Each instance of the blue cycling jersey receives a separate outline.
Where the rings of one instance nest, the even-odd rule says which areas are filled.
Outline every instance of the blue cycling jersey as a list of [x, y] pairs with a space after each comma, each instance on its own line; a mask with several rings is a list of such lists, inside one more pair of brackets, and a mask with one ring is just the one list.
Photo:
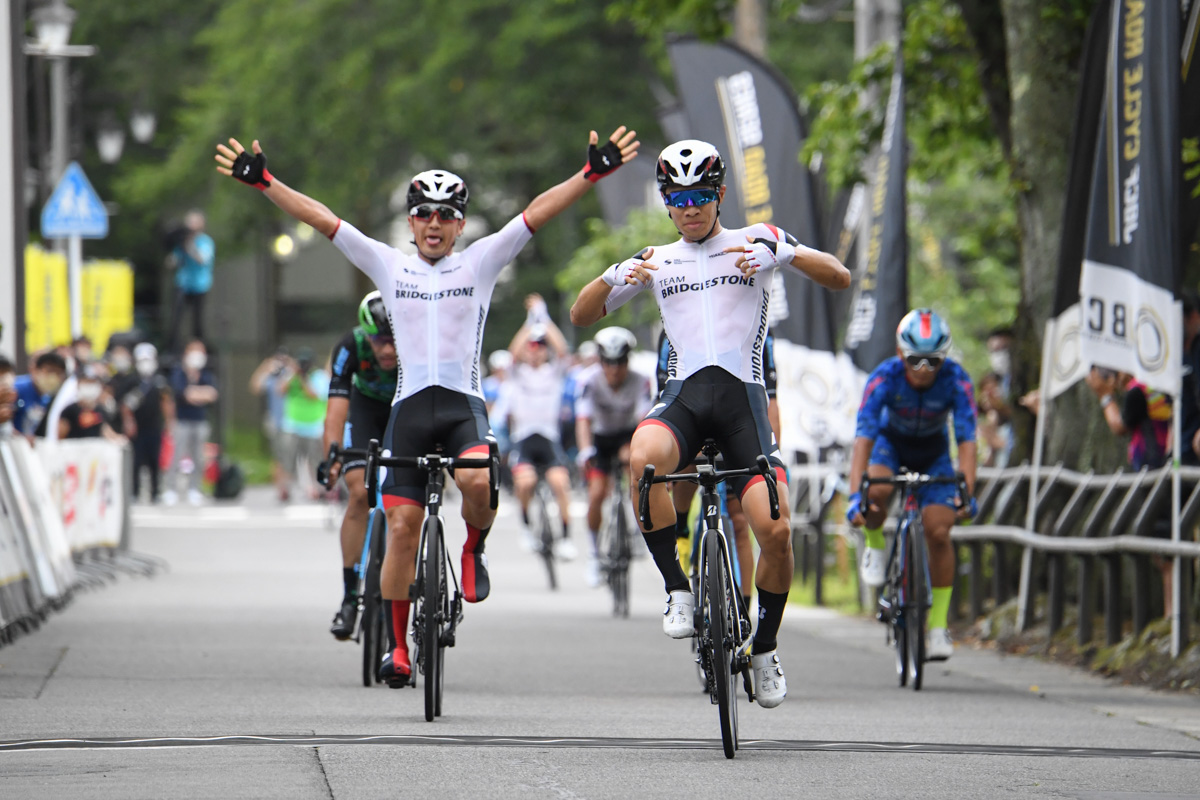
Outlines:
[[881, 364], [869, 375], [857, 419], [856, 436], [874, 440], [881, 434], [897, 440], [945, 438], [947, 434], [947, 416], [953, 413], [955, 438], [958, 444], [976, 440], [976, 414], [972, 382], [964, 369], [955, 361], [946, 359], [931, 387], [917, 391], [906, 379], [904, 362], [898, 357], [892, 357]]

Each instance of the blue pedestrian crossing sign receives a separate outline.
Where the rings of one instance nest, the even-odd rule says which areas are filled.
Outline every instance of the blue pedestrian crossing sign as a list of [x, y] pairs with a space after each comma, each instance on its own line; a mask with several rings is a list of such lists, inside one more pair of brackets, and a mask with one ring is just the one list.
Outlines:
[[67, 167], [42, 211], [41, 218], [41, 235], [47, 239], [67, 238], [73, 236], [84, 238], [105, 238], [108, 233], [108, 214], [106, 208], [77, 162], [72, 161]]

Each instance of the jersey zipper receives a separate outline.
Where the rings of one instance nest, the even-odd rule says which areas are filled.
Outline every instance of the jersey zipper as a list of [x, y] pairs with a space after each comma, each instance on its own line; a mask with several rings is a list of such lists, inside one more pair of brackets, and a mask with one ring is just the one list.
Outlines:
[[713, 316], [710, 293], [704, 288], [709, 278], [707, 244], [706, 242], [697, 244], [699, 250], [698, 259], [701, 266], [701, 290], [702, 306], [704, 318], [704, 324], [707, 361], [711, 365], [716, 363], [716, 353], [715, 336], [713, 330]]
[[429, 372], [431, 385], [440, 385], [438, 350], [438, 309], [437, 294], [439, 290], [439, 271], [437, 265], [430, 265], [431, 274], [430, 281], [431, 302], [427, 305], [430, 310], [428, 315], [427, 328], [428, 341], [427, 346], [427, 357], [429, 361], [430, 368]]

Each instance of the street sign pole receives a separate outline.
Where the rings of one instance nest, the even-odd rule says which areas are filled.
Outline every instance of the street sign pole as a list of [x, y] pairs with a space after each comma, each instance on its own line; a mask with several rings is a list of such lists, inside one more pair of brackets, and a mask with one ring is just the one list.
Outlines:
[[68, 237], [68, 276], [70, 299], [70, 323], [72, 340], [78, 339], [83, 334], [82, 311], [82, 237], [76, 234]]

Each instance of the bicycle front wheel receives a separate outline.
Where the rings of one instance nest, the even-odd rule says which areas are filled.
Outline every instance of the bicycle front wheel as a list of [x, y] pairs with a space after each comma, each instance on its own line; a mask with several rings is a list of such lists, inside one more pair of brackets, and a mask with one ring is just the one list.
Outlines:
[[923, 524], [918, 516], [910, 522], [907, 539], [906, 599], [905, 613], [908, 648], [909, 669], [913, 691], [922, 689], [924, 666], [926, 659], [926, 616], [929, 606], [925, 546]]
[[425, 682], [425, 719], [431, 723], [439, 713], [442, 685], [442, 656], [441, 634], [444, 621], [442, 603], [445, 582], [441, 524], [437, 517], [430, 517], [426, 520], [424, 533], [425, 549], [422, 565], [423, 592], [422, 596], [423, 616], [421, 628], [422, 644], [420, 654]]
[[386, 648], [386, 634], [380, 589], [380, 579], [386, 530], [386, 519], [382, 509], [372, 509], [368, 523], [370, 542], [363, 585], [362, 632], [363, 636], [362, 673], [363, 686], [369, 687], [379, 682], [378, 669]]
[[736, 689], [732, 667], [734, 654], [733, 637], [736, 609], [733, 603], [732, 577], [729, 573], [722, 537], [715, 532], [708, 532], [704, 538], [705, 573], [706, 589], [705, 614], [708, 633], [704, 643], [709, 647], [715, 693], [718, 705], [723, 749], [726, 757], [732, 759], [738, 748]]
[[619, 500], [613, 504], [614, 524], [608, 559], [610, 567], [609, 581], [614, 603], [613, 612], [615, 616], [629, 618], [629, 564], [631, 557], [630, 526], [624, 506]]
[[557, 590], [557, 581], [555, 568], [553, 547], [555, 536], [554, 528], [551, 521], [550, 510], [551, 500], [547, 497], [548, 489], [544, 483], [539, 482], [533, 501], [535, 506], [534, 517], [537, 528], [537, 537], [543, 561], [547, 571], [549, 586], [551, 590]]

